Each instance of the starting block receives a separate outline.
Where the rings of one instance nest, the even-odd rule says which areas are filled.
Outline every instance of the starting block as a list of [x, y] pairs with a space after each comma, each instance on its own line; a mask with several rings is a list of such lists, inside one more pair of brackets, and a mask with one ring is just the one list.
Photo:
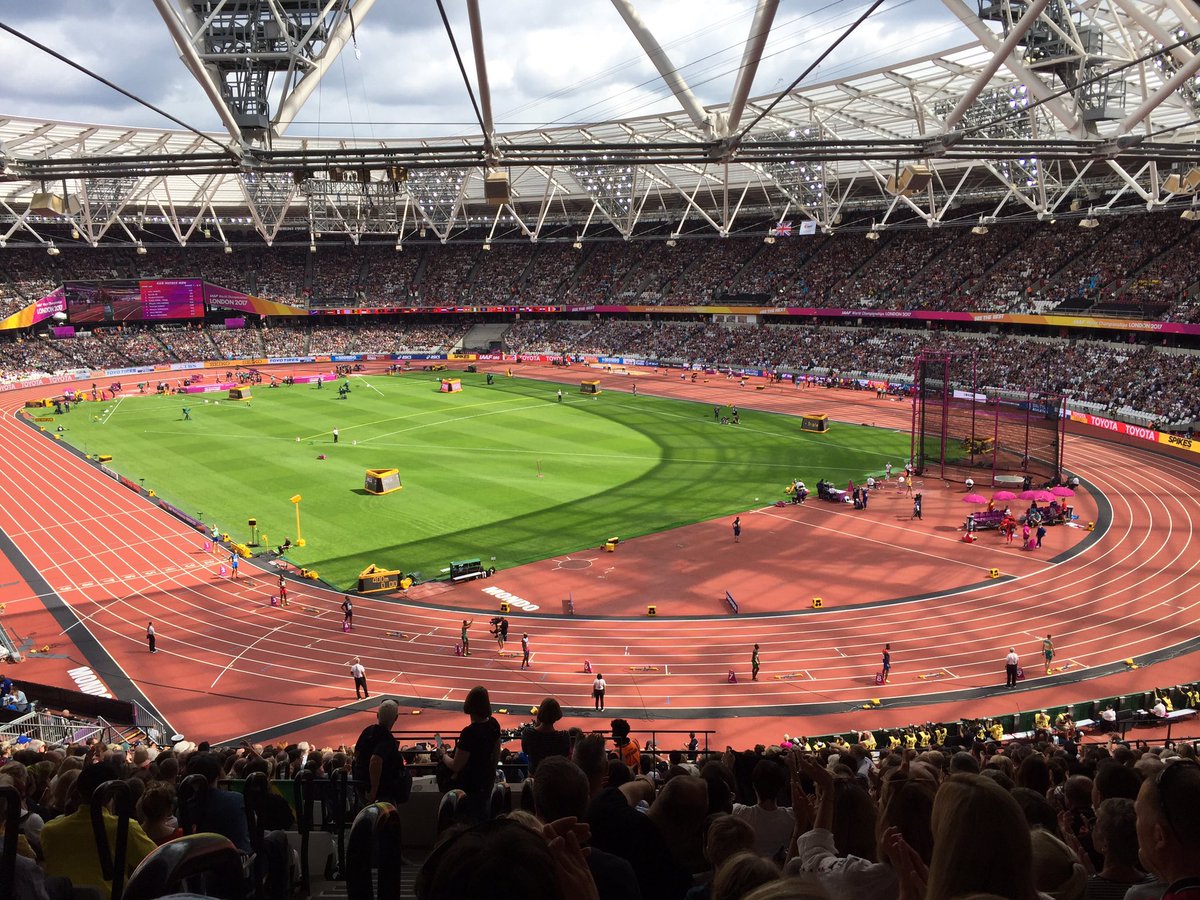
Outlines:
[[807, 679], [811, 677], [806, 671], [798, 671], [797, 672], [783, 673], [772, 676], [777, 680]]
[[865, 709], [873, 709], [881, 707], [881, 701], [878, 699], [870, 699], [860, 708]]
[[497, 655], [501, 658], [514, 658], [519, 655], [515, 652], [511, 651], [504, 650], [506, 651], [499, 651]]
[[397, 631], [387, 631], [385, 636], [400, 638], [406, 637], [404, 633]]
[[990, 568], [988, 571], [988, 578], [994, 579], [1000, 577], [1000, 570], [997, 568]]
[[657, 609], [656, 605], [648, 605], [646, 614], [649, 616], [657, 616]]
[[811, 604], [811, 609], [823, 609], [823, 599], [819, 597], [813, 597]]
[[591, 674], [593, 670], [590, 661], [585, 659], [583, 667], [583, 672], [586, 674]]
[[307, 607], [303, 607], [303, 611], [310, 614], [318, 614], [319, 610], [313, 607], [309, 607], [305, 606]]
[[737, 684], [737, 678], [735, 670], [728, 670], [727, 682], [731, 684]]
[[629, 666], [628, 670], [632, 672], [658, 672], [660, 667], [648, 665], [641, 665], [639, 666]]
[[920, 680], [926, 680], [944, 677], [946, 673], [940, 671], [921, 674], [915, 676]]
[[1133, 658], [1130, 658], [1123, 661], [1127, 668], [1131, 670], [1139, 668], [1140, 666], [1134, 662]]

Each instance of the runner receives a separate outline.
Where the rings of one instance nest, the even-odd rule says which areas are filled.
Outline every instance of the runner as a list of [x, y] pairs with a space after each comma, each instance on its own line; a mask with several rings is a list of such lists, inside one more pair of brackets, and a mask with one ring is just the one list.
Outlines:
[[756, 682], [760, 669], [760, 648], [758, 643], [755, 643], [753, 649], [751, 661], [752, 673], [752, 680]]

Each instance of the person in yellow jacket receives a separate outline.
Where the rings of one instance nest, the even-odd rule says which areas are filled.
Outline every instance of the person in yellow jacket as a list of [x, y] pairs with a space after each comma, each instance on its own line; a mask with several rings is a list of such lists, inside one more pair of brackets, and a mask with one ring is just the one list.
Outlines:
[[872, 732], [866, 731], [859, 733], [859, 744], [870, 752], [877, 750], [877, 742], [875, 737]]
[[[108, 781], [119, 780], [120, 774], [114, 764], [103, 762], [84, 766], [76, 782], [76, 790], [81, 798], [88, 798], [88, 802], [81, 802], [76, 812], [46, 822], [40, 834], [47, 876], [68, 877], [74, 885], [95, 887], [103, 900], [111, 900], [112, 883], [103, 877], [96, 843], [92, 828], [90, 799], [98, 786]], [[126, 879], [143, 859], [156, 849], [156, 845], [135, 819], [129, 821], [128, 841], [125, 859]], [[106, 809], [102, 813], [108, 839], [109, 853], [114, 850], [116, 839], [117, 817]]]

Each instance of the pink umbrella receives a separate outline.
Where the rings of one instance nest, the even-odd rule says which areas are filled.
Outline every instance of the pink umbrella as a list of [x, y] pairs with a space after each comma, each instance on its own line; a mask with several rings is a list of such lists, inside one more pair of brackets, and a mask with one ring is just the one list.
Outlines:
[[1005, 490], [995, 492], [993, 499], [999, 501], [1005, 501], [1015, 499], [1016, 496], [1013, 492]]
[[1040, 502], [1050, 502], [1055, 500], [1057, 496], [1048, 490], [1035, 491], [1036, 495], [1034, 499]]
[[1075, 491], [1068, 487], [1059, 485], [1050, 490], [1050, 493], [1057, 497], [1069, 497], [1075, 495]]
[[1035, 500], [1040, 499], [1041, 491], [1039, 490], [1026, 490], [1028, 491], [1023, 491], [1018, 495], [1021, 500]]
[[981, 495], [974, 493], [965, 495], [962, 499], [965, 503], [980, 505], [985, 504], [988, 502], [986, 498]]

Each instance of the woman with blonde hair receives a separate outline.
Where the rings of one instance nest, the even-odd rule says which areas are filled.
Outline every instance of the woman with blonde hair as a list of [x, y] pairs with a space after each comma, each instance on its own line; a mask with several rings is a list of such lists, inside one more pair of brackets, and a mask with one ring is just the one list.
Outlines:
[[931, 861], [927, 869], [917, 854], [896, 831], [888, 831], [888, 851], [901, 883], [900, 899], [947, 900], [973, 894], [992, 893], [1013, 900], [1036, 900], [1039, 896], [1035, 886], [1030, 831], [1020, 807], [1009, 794], [992, 780], [979, 775], [961, 774], [953, 776], [942, 785], [935, 798], [932, 816], [933, 849]]
[[776, 881], [780, 875], [779, 868], [772, 862], [753, 851], [742, 851], [728, 858], [716, 873], [712, 889], [712, 900], [740, 900], [749, 892], [760, 886]]

